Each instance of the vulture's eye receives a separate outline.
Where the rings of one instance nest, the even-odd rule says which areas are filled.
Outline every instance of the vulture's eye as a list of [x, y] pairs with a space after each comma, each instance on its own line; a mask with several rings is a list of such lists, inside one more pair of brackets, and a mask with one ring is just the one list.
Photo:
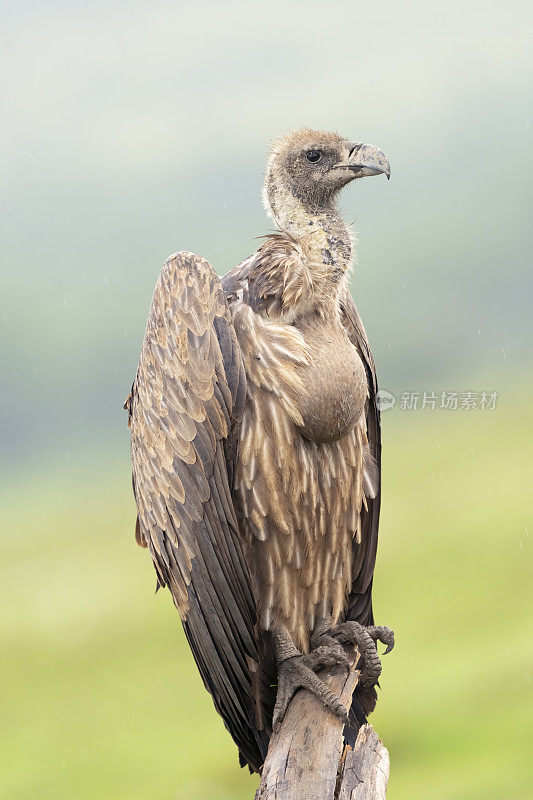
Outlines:
[[319, 161], [322, 155], [322, 151], [313, 149], [307, 151], [306, 156], [307, 160], [312, 163], [315, 163]]

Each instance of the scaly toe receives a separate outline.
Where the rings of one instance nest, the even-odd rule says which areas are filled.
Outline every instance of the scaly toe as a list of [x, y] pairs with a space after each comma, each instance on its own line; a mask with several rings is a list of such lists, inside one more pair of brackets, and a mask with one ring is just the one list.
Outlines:
[[324, 667], [329, 667], [339, 665], [349, 668], [350, 664], [349, 660], [341, 645], [332, 638], [330, 643], [324, 643], [314, 648], [308, 655], [304, 656], [304, 662], [311, 670], [316, 671]]
[[354, 621], [349, 621], [336, 626], [331, 632], [341, 643], [351, 643], [357, 646], [363, 661], [363, 667], [360, 680], [362, 687], [369, 688], [376, 684], [382, 671], [382, 667], [381, 662], [377, 653], [376, 645], [371, 636], [367, 628]]
[[284, 717], [289, 704], [298, 688], [304, 688], [316, 695], [328, 709], [345, 721], [347, 721], [348, 715], [347, 710], [341, 702], [316, 675], [308, 665], [309, 656], [298, 655], [290, 658], [278, 664], [278, 688], [273, 717], [273, 730], [277, 731]]

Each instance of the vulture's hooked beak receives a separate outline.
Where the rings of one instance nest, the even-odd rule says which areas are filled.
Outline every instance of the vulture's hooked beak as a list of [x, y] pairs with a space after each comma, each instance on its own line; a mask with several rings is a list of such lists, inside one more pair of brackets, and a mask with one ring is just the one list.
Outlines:
[[342, 163], [335, 165], [335, 168], [351, 169], [354, 174], [354, 178], [376, 175], [384, 173], [390, 180], [390, 165], [388, 159], [382, 151], [374, 145], [360, 143], [346, 142], [349, 149], [348, 159]]

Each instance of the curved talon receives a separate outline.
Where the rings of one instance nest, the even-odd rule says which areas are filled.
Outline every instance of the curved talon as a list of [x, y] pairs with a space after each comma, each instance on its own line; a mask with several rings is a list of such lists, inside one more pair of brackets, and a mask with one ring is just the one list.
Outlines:
[[390, 628], [386, 626], [370, 626], [366, 628], [369, 635], [375, 642], [379, 641], [387, 645], [386, 649], [383, 654], [384, 655], [390, 652], [394, 648], [395, 642], [394, 631]]

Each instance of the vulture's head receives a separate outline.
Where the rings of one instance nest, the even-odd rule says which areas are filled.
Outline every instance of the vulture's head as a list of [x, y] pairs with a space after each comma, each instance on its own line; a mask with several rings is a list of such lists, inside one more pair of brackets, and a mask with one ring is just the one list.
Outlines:
[[264, 191], [265, 205], [276, 215], [276, 209], [280, 204], [287, 203], [293, 197], [309, 210], [314, 212], [330, 208], [339, 190], [354, 179], [383, 173], [390, 177], [389, 161], [382, 151], [372, 145], [353, 142], [335, 133], [301, 129], [286, 136], [274, 143], [267, 164]]

